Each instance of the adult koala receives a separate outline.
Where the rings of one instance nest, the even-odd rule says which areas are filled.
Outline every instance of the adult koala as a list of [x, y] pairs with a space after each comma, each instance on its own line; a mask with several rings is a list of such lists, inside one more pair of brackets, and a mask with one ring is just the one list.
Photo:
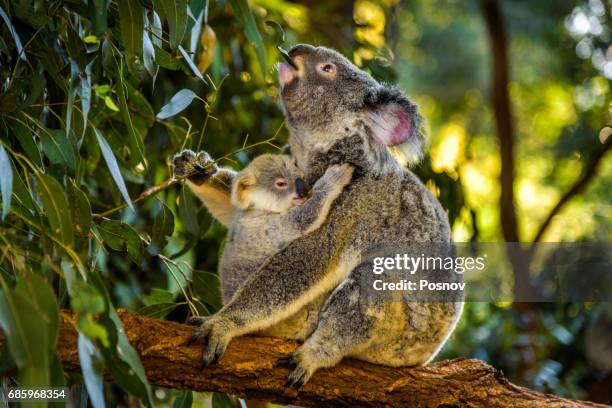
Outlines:
[[[305, 383], [318, 368], [333, 366], [346, 356], [391, 366], [415, 365], [428, 362], [436, 355], [453, 330], [462, 310], [462, 293], [445, 294], [422, 291], [375, 292], [372, 288], [374, 258], [391, 257], [405, 253], [417, 257], [427, 254], [445, 255], [450, 245], [450, 230], [447, 217], [440, 204], [412, 172], [401, 167], [389, 153], [390, 149], [411, 158], [422, 144], [421, 120], [416, 107], [397, 88], [381, 85], [337, 52], [326, 48], [299, 44], [290, 50], [291, 64], [284, 63], [279, 66], [282, 101], [290, 133], [289, 146], [298, 166], [311, 181], [318, 179], [330, 165], [348, 161], [357, 168], [354, 178], [333, 205], [326, 221], [320, 228], [288, 244], [249, 276], [222, 310], [212, 316], [192, 320], [199, 325], [191, 340], [206, 339], [202, 361], [203, 367], [219, 358], [232, 338], [248, 333], [261, 332], [306, 340], [293, 355], [282, 361], [296, 366], [289, 377], [288, 384], [298, 387]], [[428, 271], [427, 279], [448, 282], [458, 282], [462, 277], [452, 272]], [[386, 272], [385, 276], [392, 281], [405, 278], [415, 280], [421, 271], [405, 277], [399, 267]], [[205, 187], [191, 186], [206, 204]]]

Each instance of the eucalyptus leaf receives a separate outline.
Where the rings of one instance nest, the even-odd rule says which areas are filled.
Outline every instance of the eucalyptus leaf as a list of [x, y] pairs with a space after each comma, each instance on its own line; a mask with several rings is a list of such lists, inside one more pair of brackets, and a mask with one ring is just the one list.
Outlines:
[[168, 290], [156, 288], [152, 288], [150, 295], [144, 295], [142, 299], [146, 306], [161, 303], [169, 303], [173, 301], [174, 297], [174, 293]]
[[27, 61], [27, 58], [24, 51], [23, 52], [23, 47], [19, 36], [12, 23], [2, 7], [0, 5], [0, 16], [4, 21], [8, 30], [12, 37], [15, 43], [17, 50], [19, 54], [19, 57], [25, 61]]
[[13, 133], [30, 160], [34, 162], [39, 168], [43, 168], [42, 155], [34, 138], [34, 134], [31, 129], [19, 120], [11, 119], [7, 119], [8, 122]]
[[222, 393], [217, 392], [213, 392], [212, 401], [212, 408], [231, 408], [235, 407], [235, 405], [231, 398], [227, 395]]
[[136, 231], [129, 225], [117, 220], [104, 220], [98, 225], [98, 229], [103, 239], [105, 244], [116, 251], [127, 252], [131, 259], [136, 263], [140, 263], [142, 256], [142, 240]]
[[11, 164], [10, 159], [4, 147], [5, 146], [0, 145], [0, 190], [2, 198], [2, 220], [4, 220], [9, 211], [11, 202], [11, 198], [13, 189], [13, 172]]
[[183, 39], [186, 30], [187, 20], [187, 14], [188, 0], [155, 0], [154, 5], [155, 11], [160, 10], [168, 23], [169, 31], [169, 42], [172, 49], [176, 49]]
[[160, 253], [167, 244], [168, 237], [172, 235], [174, 230], [174, 216], [171, 210], [166, 205], [162, 203], [159, 211], [155, 218], [151, 236], [151, 242], [148, 248], [149, 253], [154, 254]]
[[51, 163], [64, 165], [74, 171], [76, 164], [75, 152], [71, 142], [64, 131], [57, 129], [52, 129], [42, 128], [39, 133], [39, 137], [45, 154]]
[[117, 161], [108, 143], [102, 134], [95, 127], [93, 128], [103, 156], [107, 164], [113, 178], [120, 192], [124, 198], [128, 206], [134, 211], [135, 211], [122, 175], [119, 168]]
[[166, 105], [164, 105], [160, 111], [156, 116], [159, 119], [166, 119], [175, 115], [179, 113], [189, 106], [191, 103], [197, 96], [194, 92], [188, 89], [182, 89], [175, 94]]
[[229, 0], [228, 2], [236, 15], [245, 29], [245, 34], [248, 40], [254, 45], [258, 61], [263, 75], [267, 74], [267, 68], [265, 50], [262, 37], [258, 30], [256, 22], [248, 3], [247, 0]]
[[178, 306], [181, 305], [178, 303], [167, 302], [163, 303], [159, 303], [146, 306], [138, 310], [138, 314], [139, 314], [153, 318], [160, 319], [164, 318]]
[[194, 75], [201, 80], [204, 81], [202, 74], [194, 63], [192, 59], [182, 46], [179, 45], [179, 51], [183, 57], [185, 61]]
[[104, 369], [104, 363], [102, 354], [97, 349], [91, 341], [81, 333], [78, 334], [78, 347], [79, 359], [84, 382], [91, 402], [94, 408], [105, 408], [103, 375]]
[[88, 3], [89, 13], [90, 19], [92, 23], [93, 32], [96, 36], [101, 37], [107, 29], [107, 8], [110, 3], [105, 0], [90, 0], [86, 3]]
[[172, 408], [191, 408], [193, 403], [193, 392], [189, 390], [185, 390], [180, 393], [175, 399], [173, 403]]
[[187, 185], [183, 183], [179, 197], [178, 210], [179, 219], [180, 219], [183, 226], [188, 232], [194, 235], [199, 235], [201, 231], [199, 226], [197, 214], [198, 213], [198, 209], [195, 204], [193, 195]]
[[144, 27], [143, 16], [144, 9], [138, 1], [119, 1], [118, 4], [120, 27], [123, 44], [131, 55], [142, 56], [143, 38]]
[[51, 234], [64, 244], [72, 247], [74, 243], [73, 226], [73, 221], [67, 199], [62, 186], [56, 179], [48, 175], [41, 174], [37, 174], [37, 191], [41, 200], [51, 228]]
[[215, 274], [206, 271], [194, 270], [192, 278], [193, 284], [193, 290], [195, 297], [213, 307], [215, 311], [220, 309], [223, 305], [220, 281], [219, 277]]

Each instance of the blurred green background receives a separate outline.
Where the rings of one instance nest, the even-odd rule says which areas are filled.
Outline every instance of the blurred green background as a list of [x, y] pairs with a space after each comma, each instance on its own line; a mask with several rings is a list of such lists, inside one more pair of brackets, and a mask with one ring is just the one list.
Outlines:
[[[64, 378], [54, 355], [58, 308], [70, 308], [77, 313], [80, 345], [93, 356], [88, 381], [99, 386], [89, 400], [129, 404], [129, 393], [158, 404], [190, 404], [191, 393], [149, 388], [139, 370], [139, 359], [118, 355], [113, 347], [123, 341], [112, 308], [122, 307], [155, 317], [182, 321], [190, 313], [210, 314], [221, 306], [216, 267], [226, 230], [212, 219], [181, 183], [171, 179], [170, 156], [184, 148], [205, 149], [223, 165], [239, 169], [262, 152], [276, 152], [288, 137], [279, 103], [276, 71], [278, 32], [263, 22], [273, 20], [285, 27], [285, 47], [301, 42], [334, 47], [379, 80], [399, 84], [418, 104], [427, 121], [428, 155], [413, 169], [448, 211], [455, 241], [610, 241], [612, 160], [606, 153], [612, 132], [612, 80], [611, 4], [603, 1], [372, 1], [304, 0], [209, 1], [0, 0], [0, 178], [3, 195], [0, 228], [0, 268], [3, 292], [0, 301], [0, 323], [4, 332], [24, 326], [26, 335], [8, 335], [1, 354], [2, 385], [79, 383], [79, 377]], [[519, 304], [470, 302], [455, 333], [438, 358], [473, 357], [487, 361], [517, 383], [563, 396], [612, 403], [612, 354], [589, 354], [589, 332], [610, 334], [611, 305], [586, 303]], [[508, 90], [510, 125], [502, 123], [505, 108], [495, 109], [490, 96], [495, 86]], [[505, 65], [495, 50], [507, 51], [508, 83], [492, 81]], [[514, 168], [501, 161], [504, 148], [514, 150]], [[105, 365], [116, 381], [102, 386], [101, 369]], [[229, 399], [215, 393], [212, 406], [227, 406]], [[210, 404], [209, 395], [194, 393], [196, 404]], [[28, 310], [46, 323], [37, 322], [14, 310]], [[509, 205], [517, 220], [501, 215]], [[504, 165], [511, 179], [499, 182]], [[31, 339], [44, 334], [46, 341], [42, 346]], [[135, 209], [124, 208], [128, 194]], [[512, 135], [502, 140], [500, 129]], [[29, 350], [41, 359], [27, 358]], [[81, 388], [81, 403], [88, 398]]]

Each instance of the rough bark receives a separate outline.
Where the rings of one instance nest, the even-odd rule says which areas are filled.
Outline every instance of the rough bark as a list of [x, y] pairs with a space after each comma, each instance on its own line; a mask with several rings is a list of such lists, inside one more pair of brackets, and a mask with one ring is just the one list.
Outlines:
[[[119, 310], [126, 334], [140, 356], [151, 384], [156, 386], [203, 391], [215, 390], [242, 397], [275, 402], [320, 407], [390, 406], [405, 407], [532, 407], [536, 406], [557, 407], [594, 407], [603, 405], [566, 399], [533, 391], [510, 383], [500, 371], [478, 360], [468, 359], [456, 359], [413, 368], [391, 368], [348, 359], [332, 369], [322, 369], [299, 391], [283, 386], [290, 369], [275, 367], [277, 359], [290, 353], [297, 347], [296, 343], [275, 338], [257, 337], [243, 337], [232, 341], [221, 361], [199, 372], [201, 345], [184, 346], [192, 331], [192, 327], [172, 322], [156, 320]], [[66, 371], [79, 371], [79, 364], [74, 317], [70, 312], [62, 311], [58, 354]]]

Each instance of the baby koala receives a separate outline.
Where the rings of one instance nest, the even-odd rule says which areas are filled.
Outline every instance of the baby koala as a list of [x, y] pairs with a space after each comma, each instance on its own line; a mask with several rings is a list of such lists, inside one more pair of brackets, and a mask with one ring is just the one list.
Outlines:
[[256, 272], [266, 260], [292, 241], [320, 227], [326, 219], [332, 204], [352, 178], [353, 167], [347, 164], [331, 166], [320, 179], [316, 181], [311, 191], [303, 180], [303, 176], [294, 163], [293, 159], [287, 155], [264, 154], [256, 158], [232, 179], [231, 194], [231, 203], [235, 207], [219, 268], [222, 282], [225, 304], [229, 301], [235, 292], [251, 273]]

